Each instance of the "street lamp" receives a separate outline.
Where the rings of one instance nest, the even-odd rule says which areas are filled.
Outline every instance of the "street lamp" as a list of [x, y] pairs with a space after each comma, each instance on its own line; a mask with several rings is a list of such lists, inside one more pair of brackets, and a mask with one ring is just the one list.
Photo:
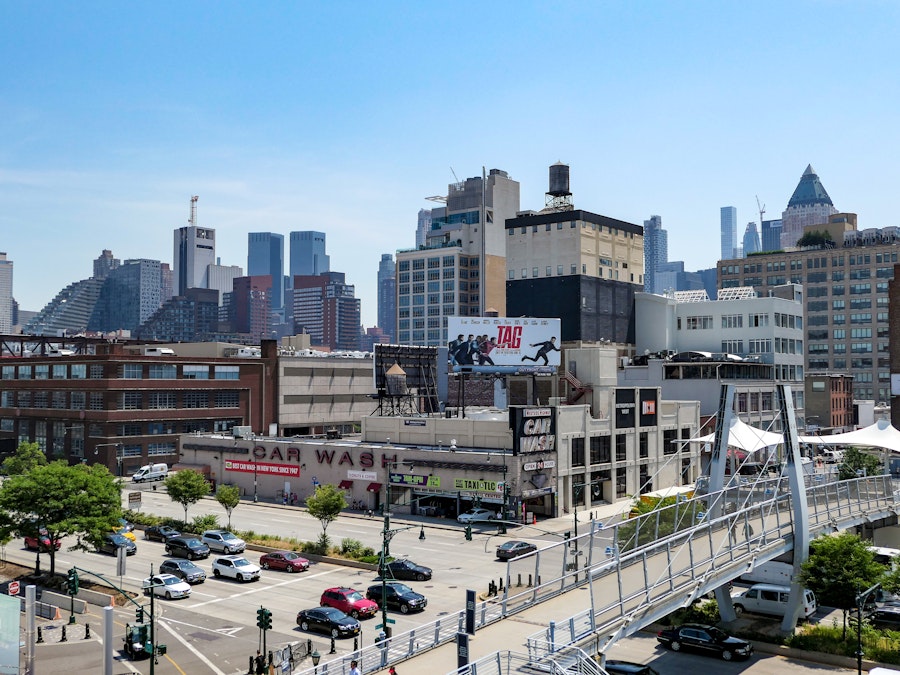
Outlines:
[[321, 654], [316, 650], [312, 652], [311, 656], [314, 667], [314, 673], [317, 675], [317, 666], [319, 665], [321, 658]]
[[121, 443], [102, 443], [94, 446], [94, 455], [98, 454], [97, 448], [114, 446], [116, 450], [117, 476], [121, 477], [123, 474], [123, 467], [124, 455], [123, 450], [125, 446]]
[[881, 584], [877, 583], [865, 591], [857, 594], [856, 598], [857, 614], [857, 649], [855, 654], [857, 658], [857, 671], [858, 675], [862, 675], [862, 664], [863, 654], [861, 638], [862, 628], [862, 613], [864, 605], [870, 596], [881, 588]]

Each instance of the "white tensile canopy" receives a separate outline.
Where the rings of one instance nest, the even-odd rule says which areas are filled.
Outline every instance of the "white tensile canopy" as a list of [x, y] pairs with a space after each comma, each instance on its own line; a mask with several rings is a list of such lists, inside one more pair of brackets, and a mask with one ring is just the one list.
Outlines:
[[821, 444], [830, 446], [835, 445], [852, 445], [883, 448], [900, 453], [900, 431], [893, 427], [888, 419], [880, 419], [876, 423], [862, 429], [839, 434], [818, 436], [799, 436], [799, 442], [816, 445]]
[[[748, 425], [735, 416], [731, 420], [728, 442], [728, 446], [739, 448], [749, 453], [758, 450], [783, 443], [783, 434], [765, 431]], [[690, 440], [695, 443], [713, 443], [715, 438], [715, 432], [706, 436]]]

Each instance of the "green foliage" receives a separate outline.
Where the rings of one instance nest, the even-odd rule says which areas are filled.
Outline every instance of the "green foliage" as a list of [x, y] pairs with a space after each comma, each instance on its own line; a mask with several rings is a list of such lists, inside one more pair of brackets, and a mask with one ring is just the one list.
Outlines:
[[188, 523], [188, 508], [197, 502], [203, 497], [209, 494], [211, 487], [209, 482], [198, 472], [186, 469], [168, 475], [164, 482], [166, 489], [171, 500], [182, 505], [185, 515], [184, 522]]
[[185, 528], [188, 531], [195, 533], [201, 533], [207, 530], [216, 529], [220, 529], [220, 525], [217, 516], [210, 514], [205, 514], [207, 515], [196, 516], [192, 521], [190, 525]]
[[240, 488], [235, 485], [218, 485], [215, 496], [220, 505], [225, 509], [228, 517], [228, 529], [231, 530], [231, 516], [233, 509], [240, 503]]
[[[789, 647], [824, 653], [853, 657], [857, 648], [857, 636], [855, 631], [847, 632], [834, 621], [831, 625], [823, 624], [811, 624], [787, 637], [785, 643]], [[900, 664], [900, 633], [893, 631], [882, 631], [874, 628], [865, 620], [862, 629], [862, 645], [866, 659], [894, 665]]]
[[807, 588], [815, 593], [820, 604], [839, 608], [846, 611], [855, 607], [857, 594], [879, 581], [885, 572], [885, 568], [875, 561], [873, 552], [868, 549], [868, 544], [850, 531], [830, 536], [820, 536], [811, 542], [809, 557], [802, 565], [799, 580]]
[[374, 562], [377, 562], [378, 558], [373, 548], [365, 546], [357, 539], [347, 538], [342, 540], [340, 548], [340, 555], [350, 559], [361, 560], [365, 558], [374, 557]]
[[836, 245], [830, 234], [826, 231], [815, 231], [809, 230], [797, 241], [797, 247], [809, 247], [816, 246], [832, 248]]
[[320, 540], [315, 542], [309, 541], [303, 542], [300, 546], [300, 552], [318, 555], [328, 555], [328, 546], [323, 547], [320, 536]]
[[306, 504], [309, 514], [319, 520], [323, 528], [323, 536], [325, 535], [328, 525], [335, 520], [341, 511], [348, 506], [343, 493], [331, 484], [317, 486], [314, 494], [306, 499]]
[[38, 443], [26, 442], [20, 442], [14, 455], [7, 457], [0, 466], [0, 471], [3, 475], [12, 476], [26, 473], [33, 468], [39, 466], [46, 466], [48, 463], [47, 457], [41, 449]]
[[879, 458], [856, 447], [850, 447], [844, 453], [843, 460], [838, 469], [838, 476], [839, 480], [846, 480], [858, 478], [860, 471], [864, 471], [866, 476], [879, 475], [883, 473], [882, 463]]
[[[705, 507], [700, 501], [679, 502], [677, 497], [650, 497], [646, 496], [636, 497], [629, 515], [630, 521], [619, 526], [619, 547], [621, 551], [628, 551], [651, 539], [661, 538], [690, 527], [696, 524]], [[637, 516], [657, 512], [657, 516], [637, 519]]]
[[[78, 542], [73, 548], [88, 549], [87, 542], [95, 539], [119, 525], [118, 520], [121, 516], [121, 487], [105, 466], [80, 464], [72, 466], [61, 460], [44, 465], [35, 466], [25, 473], [9, 477], [0, 488], [0, 537], [21, 536], [33, 530], [35, 522], [45, 527], [51, 540], [76, 534]], [[51, 574], [55, 572], [55, 548], [49, 549]]]
[[715, 625], [721, 620], [717, 603], [714, 599], [708, 599], [695, 602], [689, 606], [675, 611], [668, 617], [673, 625], [680, 625], [684, 623], [699, 623]]

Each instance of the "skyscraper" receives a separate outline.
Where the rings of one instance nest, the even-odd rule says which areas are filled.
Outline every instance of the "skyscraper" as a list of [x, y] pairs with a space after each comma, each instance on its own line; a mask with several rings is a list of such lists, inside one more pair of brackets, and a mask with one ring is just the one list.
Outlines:
[[801, 178], [782, 216], [781, 249], [796, 248], [798, 240], [802, 237], [804, 228], [808, 226], [827, 223], [831, 215], [838, 213], [833, 205], [832, 201], [812, 167], [808, 165]]
[[743, 257], [746, 257], [750, 255], [761, 251], [761, 244], [759, 235], [757, 231], [755, 222], [751, 222], [747, 224], [745, 233], [743, 237]]
[[107, 332], [122, 330], [134, 331], [157, 311], [161, 305], [161, 291], [162, 279], [160, 261], [145, 259], [125, 260], [122, 265], [110, 271], [102, 287], [87, 328], [92, 331]]
[[668, 261], [667, 238], [667, 231], [662, 228], [660, 215], [652, 215], [649, 220], [644, 220], [644, 291], [651, 293], [662, 293], [664, 289], [659, 282], [658, 272]]
[[236, 332], [245, 333], [258, 340], [269, 337], [269, 325], [270, 299], [272, 280], [269, 275], [241, 277], [234, 279], [232, 296], [233, 328]]
[[416, 234], [416, 246], [417, 248], [425, 245], [432, 221], [432, 211], [424, 208], [419, 210]]
[[176, 295], [183, 296], [187, 288], [208, 288], [208, 267], [215, 263], [215, 230], [192, 225], [178, 228], [174, 232], [173, 290]]
[[720, 224], [721, 252], [720, 259], [731, 259], [735, 257], [735, 251], [737, 247], [737, 215], [736, 208], [732, 206], [720, 207]]
[[782, 219], [772, 220], [763, 220], [761, 230], [761, 239], [762, 251], [776, 251], [781, 249], [781, 243]]
[[13, 262], [7, 259], [7, 254], [4, 252], [0, 252], [0, 334], [8, 334], [12, 332], [13, 322]]
[[392, 341], [396, 334], [396, 266], [392, 254], [382, 254], [379, 266], [377, 280], [378, 305], [377, 311], [378, 326]]
[[330, 259], [326, 252], [326, 236], [324, 232], [308, 231], [290, 232], [290, 262], [289, 266], [291, 280], [296, 276], [302, 276], [317, 275], [330, 271]]
[[114, 257], [111, 250], [104, 249], [99, 257], [94, 260], [93, 265], [93, 278], [100, 279], [106, 279], [110, 271], [120, 266], [120, 260]]
[[248, 276], [270, 275], [272, 279], [271, 306], [272, 312], [282, 313], [284, 305], [284, 237], [280, 234], [265, 232], [248, 233], [248, 253], [247, 272]]
[[327, 272], [319, 275], [296, 276], [293, 280], [294, 320], [296, 333], [308, 332], [312, 344], [338, 350], [358, 350], [360, 334], [360, 300], [356, 299], [354, 286], [345, 283], [345, 273]]

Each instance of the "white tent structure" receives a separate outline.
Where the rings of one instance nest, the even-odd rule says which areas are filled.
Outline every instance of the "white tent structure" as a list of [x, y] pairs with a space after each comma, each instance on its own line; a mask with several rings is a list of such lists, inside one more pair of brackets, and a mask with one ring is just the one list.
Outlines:
[[[731, 420], [731, 426], [729, 430], [728, 446], [739, 448], [749, 453], [783, 443], [783, 438], [781, 433], [768, 432], [749, 425], [740, 420], [736, 415]], [[714, 443], [715, 433], [710, 435], [690, 440], [695, 443]]]
[[900, 431], [893, 427], [888, 419], [881, 419], [874, 424], [864, 428], [849, 432], [839, 434], [819, 436], [799, 436], [799, 442], [815, 445], [849, 445], [884, 448], [900, 454]]

